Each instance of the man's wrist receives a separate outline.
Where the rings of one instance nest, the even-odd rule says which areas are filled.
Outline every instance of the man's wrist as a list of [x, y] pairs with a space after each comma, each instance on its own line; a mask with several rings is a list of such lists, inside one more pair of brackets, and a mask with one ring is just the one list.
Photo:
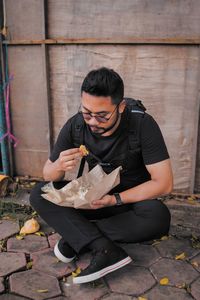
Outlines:
[[115, 205], [118, 206], [123, 205], [124, 204], [119, 193], [114, 193], [113, 195], [115, 198]]

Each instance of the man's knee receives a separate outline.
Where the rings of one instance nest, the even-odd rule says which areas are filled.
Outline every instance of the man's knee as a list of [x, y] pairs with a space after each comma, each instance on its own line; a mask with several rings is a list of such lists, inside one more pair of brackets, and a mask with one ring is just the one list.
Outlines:
[[36, 184], [32, 190], [30, 194], [30, 197], [29, 200], [32, 207], [33, 205], [34, 209], [36, 205], [36, 208], [41, 201], [41, 196], [42, 192], [41, 188], [47, 183], [45, 182], [40, 182]]

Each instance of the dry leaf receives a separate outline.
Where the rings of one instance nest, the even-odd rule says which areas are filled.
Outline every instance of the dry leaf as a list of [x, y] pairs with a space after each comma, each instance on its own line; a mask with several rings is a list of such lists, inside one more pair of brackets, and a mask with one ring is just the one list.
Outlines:
[[22, 234], [18, 234], [20, 235], [16, 235], [16, 239], [19, 240], [20, 240], [24, 239], [24, 235]]
[[26, 266], [27, 269], [31, 269], [33, 265], [33, 261], [31, 261], [27, 263]]
[[169, 238], [169, 236], [162, 236], [161, 239], [162, 241], [170, 239]]
[[48, 291], [48, 289], [38, 289], [37, 292], [40, 293], [47, 293]]
[[156, 242], [152, 243], [152, 247], [153, 246], [160, 244], [160, 241], [154, 241]]
[[178, 260], [182, 260], [186, 258], [186, 254], [184, 252], [180, 254], [175, 256], [175, 259]]
[[199, 267], [199, 266], [198, 262], [195, 261], [191, 263], [194, 267]]
[[79, 266], [73, 273], [72, 271], [72, 276], [75, 277], [81, 273], [81, 270]]
[[45, 233], [43, 232], [39, 231], [35, 233], [35, 235], [40, 236], [45, 236]]
[[147, 298], [143, 297], [139, 296], [141, 297], [138, 297], [138, 300], [149, 300]]
[[160, 282], [161, 285], [168, 285], [169, 281], [170, 280], [166, 277], [165, 277], [161, 279]]

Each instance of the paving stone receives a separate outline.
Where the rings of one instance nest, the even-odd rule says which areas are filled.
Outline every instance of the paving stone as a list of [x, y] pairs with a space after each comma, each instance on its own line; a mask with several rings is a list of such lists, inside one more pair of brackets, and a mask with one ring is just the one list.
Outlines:
[[191, 288], [191, 293], [193, 297], [197, 300], [199, 300], [200, 298], [200, 276], [196, 281], [192, 283]]
[[51, 298], [51, 300], [65, 300], [70, 299], [63, 296], [57, 296], [59, 297]]
[[99, 280], [92, 283], [82, 284], [79, 284], [81, 285], [70, 283], [72, 284], [61, 282], [61, 288], [64, 294], [67, 298], [72, 300], [83, 299], [92, 300], [97, 299], [108, 293], [109, 291], [105, 284], [103, 280]]
[[102, 298], [100, 299], [105, 300], [137, 300], [137, 298], [133, 298], [133, 297], [127, 295], [121, 294], [110, 293], [110, 294], [105, 296]]
[[179, 237], [187, 238], [191, 238], [192, 235], [194, 235], [198, 237], [200, 237], [200, 229], [198, 228], [189, 227], [185, 227], [183, 223], [183, 225], [181, 224], [177, 224], [175, 225], [171, 224], [169, 232], [170, 235], [173, 235]]
[[38, 270], [54, 276], [58, 278], [71, 274], [71, 272], [75, 270], [76, 268], [75, 264], [71, 263], [66, 264], [60, 261], [56, 258], [52, 249], [49, 249], [41, 251], [35, 253], [30, 256], [33, 260], [33, 269], [37, 269]]
[[14, 221], [8, 220], [0, 220], [0, 240], [7, 238], [19, 232], [20, 228], [18, 223]]
[[[34, 270], [27, 270], [29, 271], [20, 272], [12, 274], [9, 278], [9, 280], [11, 292], [36, 300], [39, 300], [46, 299], [61, 295], [61, 291], [60, 289], [58, 280], [54, 277], [38, 271]], [[47, 290], [47, 292], [40, 292], [37, 290]]]
[[57, 242], [57, 241], [61, 239], [61, 237], [58, 233], [54, 233], [56, 234], [53, 234], [48, 237], [48, 241], [51, 248], [55, 248], [54, 247]]
[[12, 294], [2, 294], [4, 295], [0, 295], [0, 300], [26, 300], [29, 298], [26, 298]]
[[193, 298], [183, 289], [178, 288], [174, 287], [164, 286], [159, 286], [159, 285], [155, 287], [150, 291], [143, 296], [150, 300], [154, 300], [158, 299], [167, 300], [192, 300]]
[[193, 266], [194, 268], [200, 272], [200, 254], [199, 254], [193, 258], [190, 262]]
[[92, 256], [91, 252], [87, 252], [87, 253], [81, 255], [77, 261], [76, 262], [77, 267], [78, 267], [82, 270], [84, 270], [90, 263]]
[[169, 285], [175, 286], [177, 285], [181, 285], [185, 283], [188, 284], [190, 283], [198, 277], [199, 273], [188, 263], [184, 261], [168, 259], [169, 258], [163, 258], [157, 262], [150, 267], [150, 269], [155, 277], [156, 277], [159, 282], [161, 278], [167, 277], [169, 280]]
[[107, 275], [105, 277], [108, 284], [110, 288], [113, 292], [119, 293], [123, 293], [127, 295], [139, 295], [145, 292], [153, 286], [156, 282], [155, 280], [149, 271], [145, 268], [132, 265], [127, 265], [127, 266], [120, 269]]
[[33, 234], [23, 237], [25, 238], [21, 240], [17, 240], [16, 237], [10, 238], [8, 239], [7, 244], [7, 250], [10, 251], [16, 252], [33, 253], [44, 249], [49, 248], [48, 242], [46, 237], [38, 236]]
[[0, 292], [1, 294], [4, 290], [5, 289], [4, 284], [4, 279], [0, 277]]
[[25, 267], [26, 267], [26, 258], [24, 253], [17, 253], [4, 252], [0, 253], [0, 263], [1, 261], [0, 268], [0, 276], [6, 276]]
[[157, 250], [152, 246], [151, 245], [133, 244], [123, 244], [122, 247], [133, 260], [134, 265], [145, 266], [143, 267], [148, 267], [155, 262], [161, 257]]
[[191, 242], [190, 240], [182, 239], [175, 239], [171, 237], [167, 240], [163, 240], [158, 244], [154, 246], [158, 249], [162, 257], [175, 258], [175, 256], [180, 254], [184, 252], [186, 254], [186, 258], [191, 258], [198, 254], [200, 251], [200, 249], [194, 249], [191, 244]]

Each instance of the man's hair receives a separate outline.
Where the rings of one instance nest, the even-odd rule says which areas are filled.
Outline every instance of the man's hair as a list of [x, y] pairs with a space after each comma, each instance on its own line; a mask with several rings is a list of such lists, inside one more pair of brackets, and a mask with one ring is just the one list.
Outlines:
[[124, 86], [122, 78], [114, 70], [106, 68], [107, 67], [103, 67], [98, 69], [90, 71], [85, 78], [82, 84], [81, 89], [81, 95], [83, 91], [91, 95], [98, 96], [106, 96], [104, 97], [110, 96], [113, 104], [118, 104], [123, 100], [124, 92]]

